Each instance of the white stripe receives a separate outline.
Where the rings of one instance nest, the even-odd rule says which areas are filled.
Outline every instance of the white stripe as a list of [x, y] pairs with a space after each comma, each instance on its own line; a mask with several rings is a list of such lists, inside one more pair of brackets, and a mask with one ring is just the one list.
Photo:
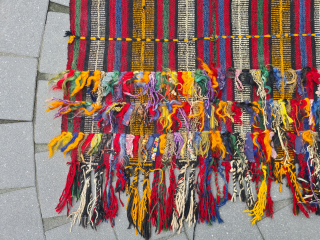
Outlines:
[[[231, 6], [232, 28], [232, 35], [249, 35], [249, 25], [248, 21], [249, 17], [248, 14], [249, 4], [249, 0], [236, 0], [232, 2]], [[237, 38], [238, 39], [232, 39], [232, 44], [234, 67], [238, 69], [250, 69], [249, 46], [249, 39], [245, 38], [241, 39]]]
[[[177, 38], [190, 38], [195, 37], [195, 26], [194, 28], [195, 20], [195, 0], [178, 0], [178, 19], [177, 34]], [[195, 67], [196, 65], [196, 64], [195, 41], [189, 42], [177, 42], [178, 50], [178, 71], [185, 71], [189, 70], [193, 71], [197, 69]]]
[[[320, 33], [320, 0], [314, 0], [314, 21], [315, 33]], [[315, 42], [316, 48], [315, 46], [316, 52], [316, 66], [315, 66], [318, 70], [320, 67], [320, 36], [316, 36], [315, 38]]]

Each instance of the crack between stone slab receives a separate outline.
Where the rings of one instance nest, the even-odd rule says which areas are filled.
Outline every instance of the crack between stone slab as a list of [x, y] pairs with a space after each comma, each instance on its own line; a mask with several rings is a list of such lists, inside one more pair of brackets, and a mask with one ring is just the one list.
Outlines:
[[265, 240], [264, 235], [263, 237], [262, 233], [259, 228], [257, 224], [256, 225], [256, 226], [263, 240]]
[[47, 143], [35, 143], [35, 154], [44, 152], [48, 152]]
[[21, 120], [14, 120], [0, 119], [0, 124], [5, 124], [16, 123], [20, 123], [31, 122], [33, 121]]
[[[274, 210], [274, 214], [281, 210], [282, 209], [290, 205], [291, 204], [293, 199], [291, 198], [287, 198], [289, 199], [278, 200], [280, 201], [275, 201], [273, 206]], [[264, 213], [260, 221], [258, 222], [260, 222], [266, 218], [267, 218], [265, 213]], [[282, 207], [281, 205], [283, 204], [284, 202], [284, 204]], [[280, 204], [280, 207], [277, 206], [279, 206]]]
[[67, 6], [56, 3], [50, 1], [49, 6], [49, 7], [48, 11], [51, 12], [57, 12], [62, 13], [69, 14], [69, 7]]
[[[37, 164], [35, 160], [36, 158], [35, 154], [36, 154], [35, 132], [36, 109], [37, 103], [38, 81], [37, 80], [39, 71], [41, 56], [43, 48], [44, 37], [47, 20], [48, 15], [49, 5], [48, 5], [46, 17], [44, 26], [43, 27], [41, 42], [41, 44], [39, 54], [39, 58], [37, 58], [38, 63], [37, 66], [37, 75], [35, 83], [35, 92], [33, 110], [33, 116], [32, 120], [33, 126], [33, 141], [34, 147], [33, 145], [34, 151], [34, 157], [35, 177], [35, 182], [37, 199], [42, 222], [43, 234], [45, 240], [46, 238], [44, 223], [41, 207], [39, 196], [39, 189], [37, 175], [37, 168], [36, 166]], [[47, 3], [50, 4], [50, 3], [51, 2]]]
[[0, 52], [0, 56], [15, 57], [25, 58], [38, 59], [38, 57], [34, 57], [30, 56], [22, 55], [17, 54], [9, 53]]
[[57, 216], [48, 218], [44, 218], [42, 219], [43, 221], [44, 231], [46, 232], [59, 227], [67, 224], [70, 223], [70, 219], [65, 215], [63, 216]]
[[118, 236], [115, 230], [115, 228], [112, 228], [115, 236], [117, 240], [119, 240]]
[[57, 75], [55, 74], [43, 73], [38, 71], [37, 74], [37, 81], [42, 80], [48, 81]]
[[0, 194], [3, 194], [15, 191], [17, 191], [30, 188], [35, 187], [33, 186], [29, 186], [27, 187], [12, 188], [10, 188], [0, 189]]

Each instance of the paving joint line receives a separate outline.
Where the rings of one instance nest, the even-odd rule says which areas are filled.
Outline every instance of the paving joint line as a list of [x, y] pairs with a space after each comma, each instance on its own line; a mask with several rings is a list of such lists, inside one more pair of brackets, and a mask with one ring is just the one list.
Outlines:
[[21, 190], [31, 188], [36, 186], [27, 186], [29, 187], [24, 187], [12, 188], [8, 188], [0, 189], [0, 195], [3, 194], [12, 192]]
[[4, 119], [0, 119], [0, 124], [4, 124], [19, 123], [24, 123], [31, 122], [33, 121], [23, 120], [16, 120]]
[[51, 12], [57, 12], [62, 13], [69, 14], [69, 7], [61, 4], [55, 3], [50, 1], [49, 4], [49, 6], [48, 11]]
[[42, 35], [41, 44], [39, 54], [39, 58], [37, 58], [38, 63], [37, 66], [37, 75], [35, 81], [35, 93], [34, 97], [33, 114], [32, 120], [33, 130], [33, 138], [34, 158], [35, 178], [36, 194], [39, 207], [39, 210], [41, 217], [43, 233], [44, 239], [46, 239], [45, 229], [44, 227], [44, 223], [41, 206], [39, 196], [39, 189], [37, 176], [37, 172], [36, 153], [35, 133], [36, 110], [37, 105], [37, 101], [38, 83], [37, 78], [38, 76], [40, 63], [41, 57], [42, 52], [43, 48], [44, 37], [47, 20], [50, 2], [48, 4], [46, 17], [44, 25], [43, 24]]

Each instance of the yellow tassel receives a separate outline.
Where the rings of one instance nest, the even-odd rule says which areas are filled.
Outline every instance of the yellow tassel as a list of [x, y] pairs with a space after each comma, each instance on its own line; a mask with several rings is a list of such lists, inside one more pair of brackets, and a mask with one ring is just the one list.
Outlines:
[[202, 68], [206, 70], [212, 82], [212, 86], [215, 90], [217, 88], [219, 84], [218, 83], [216, 79], [216, 76], [215, 76], [213, 71], [209, 68], [207, 64], [204, 63], [202, 59], [198, 58], [198, 59], [201, 63]]
[[149, 179], [146, 175], [143, 181], [143, 186], [146, 186], [143, 193], [143, 196], [139, 204], [138, 224], [138, 226], [142, 231], [143, 227], [142, 224], [146, 213], [148, 214], [149, 209], [148, 209], [147, 205], [147, 201], [150, 202], [151, 192], [149, 184]]
[[221, 118], [222, 118], [225, 123], [226, 121], [225, 117], [227, 116], [226, 111], [227, 106], [227, 102], [221, 101], [220, 100], [218, 107], [217, 111], [216, 109], [216, 114]]
[[189, 72], [183, 72], [181, 77], [184, 81], [182, 88], [182, 94], [185, 96], [192, 96], [195, 91], [193, 85], [194, 87], [194, 79], [191, 75], [191, 71], [187, 71]]
[[308, 98], [303, 99], [305, 100], [307, 104], [304, 108], [306, 115], [303, 117], [309, 117], [310, 115], [310, 110], [311, 108], [310, 99]]
[[93, 109], [90, 111], [88, 111], [88, 110], [84, 108], [80, 108], [79, 111], [83, 111], [85, 115], [91, 115], [98, 110], [102, 108], [102, 103], [95, 103], [93, 104], [92, 105]]
[[164, 130], [167, 128], [169, 115], [169, 111], [166, 104], [163, 104], [162, 107], [161, 115], [158, 120], [162, 126]]
[[70, 44], [74, 42], [75, 36], [73, 35], [71, 36], [70, 37], [68, 41], [68, 44]]
[[220, 154], [221, 154], [221, 158], [225, 158], [226, 150], [226, 149], [222, 141], [222, 140], [221, 136], [220, 131], [210, 131], [210, 133], [211, 149], [214, 153], [214, 151], [219, 150]]
[[49, 142], [48, 146], [49, 154], [49, 158], [51, 158], [52, 157], [54, 153], [53, 150], [53, 146], [68, 133], [66, 132], [62, 132], [60, 135], [54, 138]]
[[88, 150], [87, 154], [89, 155], [92, 155], [95, 151], [97, 147], [97, 145], [98, 147], [101, 141], [102, 133], [98, 134], [95, 134], [91, 141], [90, 147], [92, 147]]
[[271, 161], [271, 156], [272, 148], [270, 142], [271, 144], [270, 134], [269, 136], [270, 130], [267, 129], [265, 132], [264, 143], [266, 150], [267, 155], [266, 158], [266, 163], [270, 163]]
[[[75, 81], [76, 87], [73, 91], [71, 95], [72, 96], [73, 96], [80, 91], [84, 87], [89, 76], [90, 71], [82, 71], [78, 78]], [[80, 84], [80, 82], [82, 79], [82, 84]]]
[[160, 154], [163, 154], [165, 150], [166, 140], [166, 134], [163, 134], [159, 136], [160, 140], [159, 147]]
[[82, 139], [83, 139], [84, 133], [80, 132], [79, 132], [78, 136], [73, 143], [68, 146], [68, 147], [64, 152], [64, 157], [65, 155], [65, 154], [71, 150], [75, 149], [79, 144]]
[[64, 146], [69, 142], [70, 142], [73, 136], [71, 132], [67, 132], [63, 137], [59, 139], [53, 147], [52, 152], [53, 150], [53, 154], [51, 156], [58, 150]]
[[201, 140], [199, 146], [199, 155], [204, 156], [207, 158], [208, 157], [208, 153], [210, 148], [210, 132], [208, 131], [205, 131], [201, 132]]
[[256, 223], [256, 221], [260, 221], [262, 216], [263, 216], [263, 213], [266, 206], [267, 185], [266, 180], [267, 179], [266, 172], [267, 167], [261, 163], [261, 165], [264, 175], [264, 180], [263, 180], [259, 189], [258, 198], [257, 202], [255, 204], [254, 208], [251, 210], [245, 210], [244, 212], [250, 213], [249, 214], [249, 216], [254, 216], [252, 220], [251, 219], [252, 225]]
[[86, 87], [90, 86], [92, 81], [94, 81], [94, 87], [92, 91], [92, 92], [96, 92], [99, 86], [99, 84], [101, 76], [101, 72], [98, 70], [97, 69], [94, 73], [94, 76], [89, 77], [87, 80], [86, 86], [88, 86]]
[[137, 236], [138, 230], [137, 225], [136, 225], [138, 217], [139, 209], [139, 201], [138, 182], [138, 167], [136, 167], [134, 171], [134, 175], [132, 184], [129, 197], [128, 197], [126, 209], [127, 210], [129, 202], [131, 198], [132, 195], [133, 197], [133, 199], [131, 211], [131, 216], [135, 227], [136, 233]]

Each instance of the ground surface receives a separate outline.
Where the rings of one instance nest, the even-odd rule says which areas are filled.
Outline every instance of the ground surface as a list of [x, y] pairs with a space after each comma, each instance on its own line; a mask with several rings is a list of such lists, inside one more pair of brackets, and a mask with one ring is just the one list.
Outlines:
[[[118, 239], [142, 239], [132, 230], [127, 229], [128, 224], [124, 208], [120, 208], [115, 227], [111, 228], [109, 223], [101, 223], [96, 231], [75, 226], [70, 233], [70, 224], [65, 211], [58, 215], [54, 210], [64, 185], [68, 170], [63, 154], [58, 154], [49, 160], [46, 146], [49, 140], [60, 133], [60, 119], [53, 121], [53, 113], [45, 113], [44, 101], [52, 96], [63, 97], [58, 93], [53, 93], [48, 90], [47, 85], [48, 80], [57, 73], [65, 70], [67, 55], [67, 39], [63, 37], [65, 31], [69, 29], [68, 0], [0, 0], [0, 66], [1, 71], [0, 80], [1, 85], [0, 92], [0, 208], [0, 239]], [[319, 218], [313, 214], [308, 220], [301, 215], [294, 217], [292, 213], [292, 199], [288, 188], [284, 186], [282, 194], [278, 192], [278, 185], [273, 183], [271, 195], [274, 201], [275, 214], [273, 219], [265, 218], [256, 225], [252, 226], [249, 217], [244, 212], [244, 204], [237, 199], [236, 203], [229, 202], [221, 210], [221, 215], [225, 223], [208, 226], [204, 224], [197, 225], [194, 239], [319, 239]], [[193, 238], [193, 229], [185, 225], [180, 235], [169, 232], [164, 232], [159, 235], [153, 234], [151, 239], [172, 239], [176, 240]], [[122, 195], [122, 201], [126, 201], [127, 197]]]

